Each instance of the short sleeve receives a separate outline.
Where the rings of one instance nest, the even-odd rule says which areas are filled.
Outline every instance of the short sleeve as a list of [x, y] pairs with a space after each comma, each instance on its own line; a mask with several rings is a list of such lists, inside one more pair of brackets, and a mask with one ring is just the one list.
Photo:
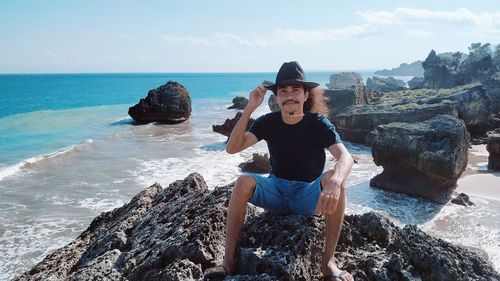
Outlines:
[[248, 130], [248, 132], [252, 133], [257, 137], [258, 141], [263, 140], [261, 139], [266, 139], [267, 135], [266, 127], [267, 128], [269, 127], [265, 125], [266, 121], [267, 119], [268, 121], [267, 115], [263, 115], [263, 116], [258, 117], [252, 124]]
[[342, 141], [335, 127], [327, 118], [320, 114], [318, 114], [318, 118], [317, 120], [319, 128], [318, 129], [318, 136], [320, 140], [320, 143], [323, 148], [327, 148], [334, 144], [338, 143], [342, 143]]

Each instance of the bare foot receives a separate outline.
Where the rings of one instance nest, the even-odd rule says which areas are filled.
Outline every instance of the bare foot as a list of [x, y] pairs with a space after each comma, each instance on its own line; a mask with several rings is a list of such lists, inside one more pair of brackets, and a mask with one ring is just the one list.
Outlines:
[[210, 281], [215, 280], [223, 280], [229, 275], [231, 275], [231, 273], [225, 265], [221, 264], [207, 269], [204, 273], [204, 280]]
[[323, 275], [324, 280], [339, 281], [339, 280], [344, 281], [354, 281], [353, 277], [349, 272], [339, 269], [333, 259], [329, 261], [327, 265], [322, 265], [321, 270]]

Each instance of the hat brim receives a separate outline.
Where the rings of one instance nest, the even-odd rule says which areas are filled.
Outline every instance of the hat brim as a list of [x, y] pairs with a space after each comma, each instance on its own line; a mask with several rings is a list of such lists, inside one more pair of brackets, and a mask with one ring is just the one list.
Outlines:
[[314, 82], [310, 82], [296, 79], [291, 79], [293, 80], [287, 80], [281, 81], [277, 83], [269, 85], [265, 85], [265, 88], [270, 89], [268, 90], [276, 91], [279, 86], [299, 85], [304, 86], [308, 88], [314, 88], [318, 86], [319, 86], [319, 84]]

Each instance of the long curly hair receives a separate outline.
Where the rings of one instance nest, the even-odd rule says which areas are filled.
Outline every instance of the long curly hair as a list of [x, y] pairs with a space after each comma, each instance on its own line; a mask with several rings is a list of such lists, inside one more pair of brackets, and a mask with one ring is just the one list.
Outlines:
[[314, 88], [310, 89], [304, 88], [304, 90], [309, 92], [309, 96], [307, 100], [305, 102], [303, 106], [303, 111], [306, 112], [315, 112], [319, 113], [328, 118], [329, 116], [329, 110], [326, 104], [326, 102], [324, 94], [325, 93], [324, 89], [322, 89], [318, 87]]

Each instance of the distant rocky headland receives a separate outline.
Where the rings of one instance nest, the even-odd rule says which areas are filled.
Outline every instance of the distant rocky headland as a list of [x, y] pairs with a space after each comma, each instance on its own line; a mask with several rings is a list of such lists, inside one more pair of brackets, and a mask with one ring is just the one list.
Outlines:
[[374, 72], [375, 75], [388, 76], [419, 76], [419, 77], [423, 76], [424, 69], [423, 69], [422, 65], [422, 61], [419, 60], [412, 63], [403, 63], [399, 66], [395, 68], [389, 69], [391, 70], [385, 69]]
[[[396, 67], [391, 69], [387, 69], [379, 70], [374, 72], [375, 75], [388, 76], [408, 76], [423, 77], [424, 72], [424, 68], [422, 66], [422, 60], [418, 60], [411, 63], [403, 63]], [[468, 56], [467, 54], [463, 54], [458, 52], [446, 52], [444, 53], [437, 54], [437, 56], [444, 60], [452, 60], [454, 55], [455, 57], [457, 53], [461, 54], [460, 63], [464, 61]]]

